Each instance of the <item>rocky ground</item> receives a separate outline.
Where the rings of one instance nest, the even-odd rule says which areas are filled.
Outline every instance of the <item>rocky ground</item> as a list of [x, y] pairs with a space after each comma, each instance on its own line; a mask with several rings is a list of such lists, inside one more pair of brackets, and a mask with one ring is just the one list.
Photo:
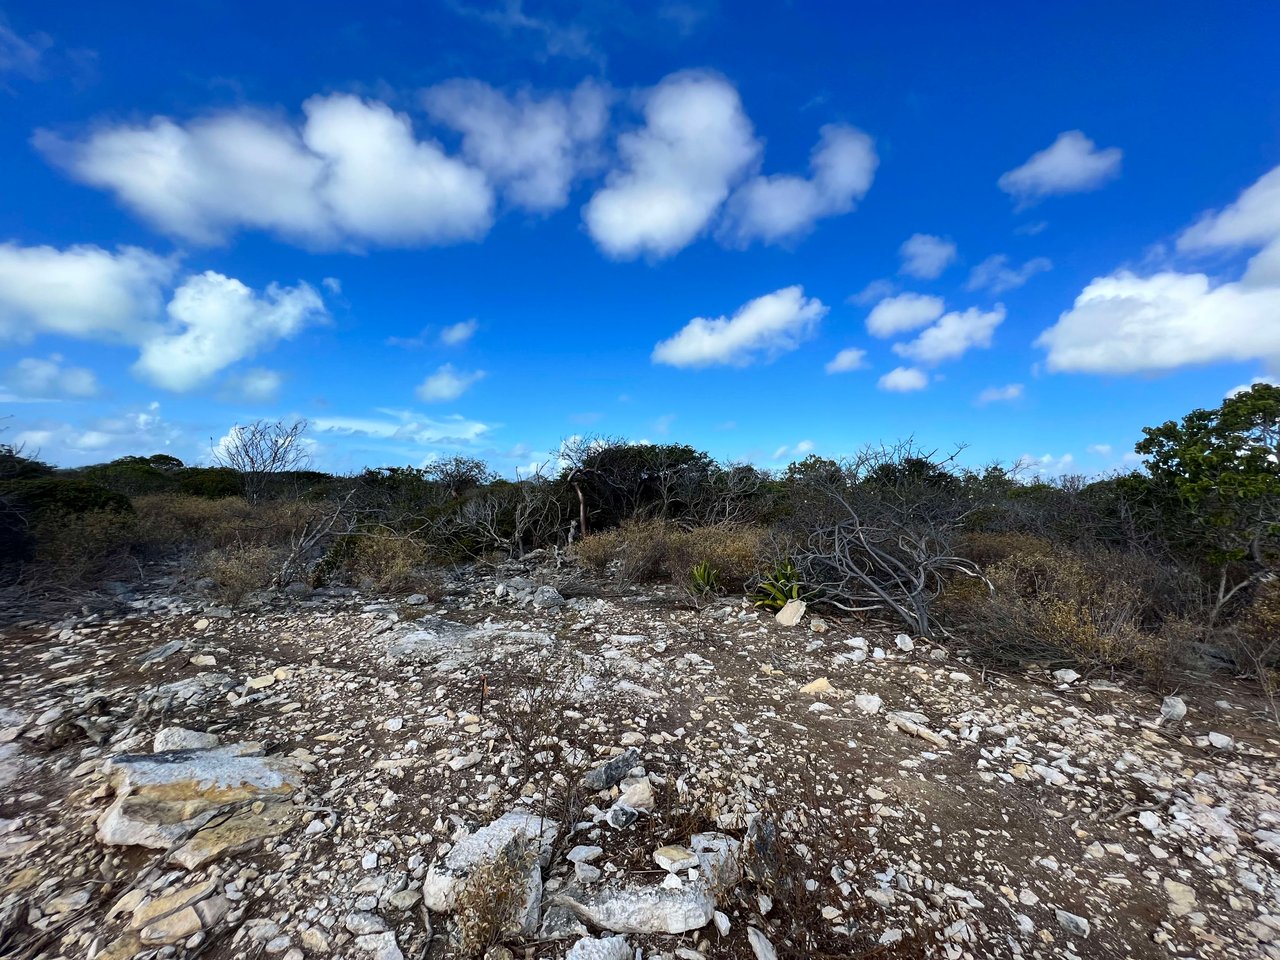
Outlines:
[[788, 626], [730, 599], [697, 606], [676, 593], [594, 584], [536, 559], [444, 583], [430, 595], [390, 600], [341, 589], [264, 598], [239, 611], [220, 609], [166, 582], [57, 621], [12, 609], [0, 643], [0, 957], [349, 957], [376, 960], [429, 957], [724, 958], [916, 956], [920, 957], [1280, 957], [1280, 732], [1245, 688], [1193, 686], [1165, 700], [1141, 688], [1067, 672], [993, 678], [946, 650], [863, 623], [804, 615]]

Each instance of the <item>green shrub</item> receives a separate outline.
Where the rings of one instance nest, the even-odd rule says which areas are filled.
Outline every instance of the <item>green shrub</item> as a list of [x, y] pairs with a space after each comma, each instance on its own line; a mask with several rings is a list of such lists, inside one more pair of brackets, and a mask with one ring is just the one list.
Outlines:
[[690, 589], [695, 596], [702, 597], [713, 596], [721, 591], [718, 570], [705, 560], [694, 566], [690, 572]]
[[48, 517], [94, 512], [133, 513], [133, 507], [128, 497], [87, 481], [66, 476], [47, 476], [7, 481], [0, 485], [0, 494], [11, 500], [29, 520], [36, 521]]
[[244, 496], [244, 485], [240, 474], [230, 468], [219, 467], [189, 468], [178, 479], [178, 491], [188, 495], [215, 499]]

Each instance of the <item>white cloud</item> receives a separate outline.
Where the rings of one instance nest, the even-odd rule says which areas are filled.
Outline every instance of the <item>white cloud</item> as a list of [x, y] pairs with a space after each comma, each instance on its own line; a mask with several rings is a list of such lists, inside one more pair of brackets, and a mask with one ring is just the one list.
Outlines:
[[1035, 343], [1048, 351], [1047, 366], [1053, 371], [1121, 374], [1171, 370], [1181, 367], [1225, 361], [1261, 360], [1280, 364], [1280, 287], [1250, 287], [1239, 281], [1213, 285], [1208, 276], [1167, 271], [1144, 278], [1124, 270], [1091, 281], [1067, 311]]
[[901, 273], [923, 279], [935, 279], [955, 260], [957, 253], [956, 244], [951, 240], [933, 235], [917, 233], [904, 241], [899, 250], [902, 260]]
[[27, 453], [60, 465], [71, 466], [105, 461], [128, 454], [150, 454], [160, 452], [171, 452], [185, 460], [196, 456], [207, 447], [207, 434], [196, 434], [166, 420], [160, 413], [160, 404], [153, 402], [144, 406], [127, 408], [106, 414], [99, 412], [96, 404], [81, 409], [95, 411], [91, 417], [71, 422], [43, 418], [16, 422], [12, 442], [25, 446]]
[[905, 367], [898, 367], [880, 377], [878, 384], [880, 389], [892, 392], [907, 392], [923, 390], [928, 386], [928, 376], [921, 369]]
[[964, 288], [971, 291], [985, 289], [996, 294], [1021, 287], [1035, 275], [1052, 269], [1052, 262], [1046, 257], [1036, 257], [1029, 260], [1019, 267], [1010, 267], [1008, 255], [996, 254], [987, 258], [973, 268]]
[[1255, 377], [1249, 382], [1235, 387], [1226, 392], [1224, 399], [1227, 399], [1249, 391], [1255, 386], [1259, 384], [1266, 384], [1274, 386], [1280, 386], [1280, 380], [1266, 377]]
[[127, 246], [114, 253], [94, 246], [75, 246], [62, 250], [47, 246], [29, 247], [0, 243], [0, 339], [27, 341], [44, 332], [110, 342], [135, 342], [147, 333], [162, 310], [165, 289], [176, 271], [176, 261]]
[[41, 72], [41, 59], [44, 53], [53, 43], [46, 34], [36, 34], [29, 37], [23, 37], [11, 28], [0, 13], [0, 73], [14, 73], [32, 77], [38, 76]]
[[983, 311], [977, 308], [971, 308], [962, 312], [953, 311], [944, 315], [932, 326], [925, 330], [914, 340], [908, 343], [894, 344], [893, 351], [920, 364], [931, 365], [958, 358], [972, 348], [990, 346], [994, 330], [1005, 318], [1006, 313], [1003, 305], [998, 304], [990, 311]]
[[610, 96], [604, 88], [588, 79], [569, 93], [536, 97], [525, 90], [511, 97], [478, 80], [456, 79], [428, 88], [421, 97], [425, 108], [435, 120], [462, 133], [462, 156], [485, 172], [492, 182], [502, 187], [512, 204], [537, 212], [547, 212], [565, 206], [573, 180], [599, 163], [598, 145], [607, 124]]
[[490, 425], [458, 416], [435, 418], [423, 416], [411, 411], [379, 409], [380, 417], [325, 416], [313, 418], [310, 426], [319, 434], [393, 441], [416, 445], [471, 443], [483, 437], [491, 429]]
[[440, 333], [439, 337], [442, 343], [449, 346], [457, 346], [466, 342], [475, 334], [479, 325], [477, 319], [468, 319], [445, 327]]
[[981, 391], [976, 400], [977, 404], [983, 406], [995, 402], [1006, 402], [1016, 400], [1022, 397], [1024, 392], [1024, 385], [1015, 383], [1000, 387], [990, 387]]
[[425, 402], [443, 402], [455, 400], [485, 376], [485, 372], [480, 370], [468, 372], [456, 370], [452, 364], [445, 363], [425, 379], [415, 391], [417, 396]]
[[1103, 457], [1110, 457], [1113, 451], [1111, 444], [1093, 444], [1088, 447], [1088, 451]]
[[164, 332], [143, 342], [134, 370], [143, 378], [172, 391], [187, 391], [206, 384], [218, 371], [283, 339], [290, 338], [307, 326], [328, 319], [321, 297], [305, 282], [289, 288], [272, 283], [261, 296], [237, 280], [212, 271], [192, 277], [178, 287], [167, 307], [170, 323]]
[[1020, 208], [1030, 206], [1046, 196], [1092, 191], [1119, 176], [1123, 154], [1119, 148], [1098, 149], [1094, 142], [1077, 129], [1060, 134], [1051, 146], [1035, 154], [1024, 164], [1003, 174], [998, 181], [999, 188], [1017, 199]]
[[824, 369], [829, 374], [865, 369], [868, 365], [866, 360], [867, 350], [855, 348], [845, 348], [838, 352], [835, 357], [826, 364]]
[[943, 298], [909, 292], [881, 300], [872, 310], [866, 320], [867, 329], [873, 336], [885, 338], [926, 326], [941, 317], [946, 310]]
[[730, 197], [719, 232], [720, 238], [733, 245], [744, 246], [755, 240], [775, 242], [801, 236], [809, 231], [818, 219], [849, 212], [870, 188], [878, 163], [873, 141], [867, 134], [848, 125], [832, 124], [821, 128], [819, 142], [812, 151], [810, 161], [812, 176], [808, 179], [791, 175], [756, 176], [739, 186]]
[[1017, 468], [1023, 472], [1029, 471], [1043, 477], [1060, 476], [1073, 468], [1075, 464], [1074, 457], [1071, 453], [1066, 453], [1060, 456], [1045, 454], [1038, 457], [1031, 455], [1023, 455], [1017, 462]]
[[140, 357], [132, 369], [149, 381], [170, 390], [185, 391], [206, 383], [216, 372], [328, 317], [319, 295], [304, 282], [290, 288], [271, 283], [261, 296], [239, 281], [211, 271], [188, 278], [173, 290], [176, 262], [128, 247], [114, 254], [96, 247], [80, 246], [59, 250], [49, 247], [25, 248], [3, 243], [0, 247], [0, 336], [24, 341], [43, 333], [139, 346]]
[[341, 281], [337, 278], [333, 277], [326, 277], [322, 279], [321, 284], [326, 291], [335, 296], [341, 295], [342, 289]]
[[669, 75], [643, 97], [645, 126], [620, 136], [616, 145], [623, 167], [610, 173], [604, 186], [591, 199], [582, 212], [589, 233], [609, 255], [624, 258], [648, 254], [660, 258], [677, 252], [703, 232], [728, 196], [732, 185], [756, 163], [762, 150], [735, 88], [723, 78], [709, 73], [686, 71]]
[[897, 289], [896, 285], [891, 281], [886, 279], [878, 279], [870, 282], [859, 292], [851, 295], [847, 298], [847, 302], [856, 305], [865, 306], [893, 295]]
[[238, 229], [262, 229], [306, 246], [327, 247], [368, 243], [409, 246], [470, 240], [484, 236], [492, 221], [493, 196], [484, 174], [448, 154], [434, 141], [416, 139], [410, 119], [380, 102], [346, 95], [312, 97], [302, 106], [306, 119], [300, 126], [253, 109], [221, 113], [181, 124], [160, 116], [145, 125], [104, 126], [80, 140], [65, 140], [47, 131], [38, 131], [32, 142], [46, 155], [80, 181], [112, 191], [124, 205], [161, 230], [199, 244], [221, 243]]
[[1259, 361], [1280, 370], [1280, 231], [1280, 170], [1278, 166], [1242, 192], [1237, 200], [1221, 210], [1207, 213], [1178, 237], [1177, 248], [1186, 253], [1220, 250], [1255, 249], [1238, 281], [1215, 281], [1204, 273], [1186, 273], [1168, 269], [1144, 278], [1126, 269], [1092, 280], [1055, 324], [1041, 334], [1036, 343], [1046, 349], [1049, 370], [1116, 374], [1162, 371], [1209, 363]]
[[279, 372], [264, 368], [251, 368], [225, 379], [222, 394], [222, 399], [239, 401], [244, 400], [259, 402], [270, 402], [276, 399], [283, 384], [284, 378]]
[[702, 367], [716, 365], [745, 366], [761, 358], [770, 359], [778, 354], [792, 350], [812, 334], [829, 309], [818, 299], [805, 297], [801, 286], [795, 285], [757, 298], [740, 307], [732, 317], [694, 318], [674, 336], [656, 345], [652, 355], [654, 362], [680, 367]]
[[815, 445], [813, 441], [806, 439], [798, 442], [793, 446], [783, 445], [776, 449], [771, 459], [779, 462], [785, 458], [796, 459], [802, 458], [813, 452]]
[[98, 392], [98, 384], [94, 373], [86, 368], [65, 365], [60, 355], [54, 354], [46, 358], [23, 358], [0, 375], [0, 402], [23, 402], [69, 398], [85, 398], [95, 396]]
[[1280, 238], [1280, 166], [1277, 166], [1243, 191], [1236, 201], [1221, 210], [1207, 213], [1178, 237], [1177, 246], [1183, 251], [1265, 246]]

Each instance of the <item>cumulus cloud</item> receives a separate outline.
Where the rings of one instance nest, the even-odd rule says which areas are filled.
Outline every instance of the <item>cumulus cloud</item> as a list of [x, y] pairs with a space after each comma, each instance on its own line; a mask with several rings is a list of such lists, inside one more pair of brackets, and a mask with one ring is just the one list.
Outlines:
[[80, 182], [112, 191], [123, 205], [161, 230], [195, 243], [221, 243], [238, 229], [261, 229], [309, 247], [373, 244], [411, 246], [478, 239], [492, 224], [493, 192], [483, 172], [446, 153], [437, 142], [417, 139], [409, 119], [381, 102], [348, 95], [311, 97], [303, 106], [305, 119], [301, 126], [269, 114], [248, 109], [217, 114], [181, 124], [161, 116], [141, 125], [104, 126], [79, 139], [66, 140], [45, 130], [36, 133], [33, 143]]
[[229, 377], [223, 383], [222, 399], [239, 401], [244, 400], [259, 402], [270, 402], [276, 399], [283, 384], [284, 378], [278, 371], [262, 368], [251, 368]]
[[176, 261], [127, 246], [114, 253], [95, 246], [75, 246], [61, 250], [49, 246], [23, 247], [6, 242], [0, 245], [0, 339], [27, 341], [37, 334], [50, 333], [109, 342], [135, 342], [145, 334], [162, 310], [165, 289], [176, 272]]
[[998, 304], [990, 311], [971, 308], [962, 312], [953, 311], [946, 314], [912, 341], [893, 345], [894, 352], [923, 365], [933, 365], [958, 358], [972, 348], [990, 346], [994, 330], [1005, 318], [1006, 313], [1003, 305]]
[[153, 402], [141, 407], [130, 407], [103, 414], [92, 404], [80, 409], [93, 415], [69, 421], [46, 418], [18, 421], [11, 442], [25, 447], [28, 453], [58, 464], [70, 466], [98, 462], [129, 454], [170, 451], [184, 459], [197, 455], [207, 441], [192, 442], [191, 434], [162, 416], [159, 403]]
[[755, 240], [775, 242], [802, 236], [821, 218], [848, 213], [870, 188], [878, 163], [873, 141], [867, 134], [848, 125], [832, 124], [821, 127], [819, 143], [813, 149], [810, 159], [811, 176], [806, 178], [790, 175], [755, 176], [739, 186], [729, 200], [718, 235], [731, 245], [744, 246]]
[[1203, 273], [1168, 269], [1145, 277], [1125, 269], [1093, 280], [1076, 299], [1074, 305], [1036, 340], [1046, 351], [1049, 370], [1104, 373], [1154, 372], [1223, 361], [1260, 361], [1280, 371], [1280, 242], [1280, 170], [1278, 166], [1261, 177], [1226, 208], [1206, 213], [1178, 237], [1177, 249], [1187, 254], [1221, 251], [1254, 250], [1238, 280], [1218, 281]]
[[866, 360], [867, 350], [855, 348], [845, 348], [838, 352], [835, 357], [826, 364], [824, 369], [829, 374], [852, 371], [866, 368], [868, 365]]
[[740, 307], [731, 317], [695, 318], [672, 337], [655, 345], [652, 356], [654, 362], [679, 367], [703, 367], [715, 365], [745, 366], [761, 359], [771, 359], [781, 353], [793, 350], [812, 335], [829, 308], [819, 300], [805, 297], [801, 286], [795, 285], [757, 298]]
[[1239, 281], [1215, 285], [1204, 273], [1188, 274], [1166, 271], [1145, 278], [1125, 270], [1091, 281], [1067, 311], [1035, 343], [1046, 350], [1049, 370], [1118, 374], [1172, 370], [1180, 367], [1217, 362], [1260, 360], [1280, 364], [1280, 287], [1248, 286]]
[[587, 80], [570, 92], [536, 96], [526, 91], [510, 96], [478, 80], [456, 79], [428, 88], [422, 95], [423, 105], [432, 118], [462, 134], [462, 155], [487, 174], [491, 182], [501, 187], [511, 203], [535, 212], [548, 212], [565, 206], [573, 180], [599, 163], [599, 143], [608, 120], [610, 94], [598, 84]]
[[473, 318], [447, 326], [440, 332], [440, 341], [447, 346], [457, 346], [466, 342], [475, 334], [479, 325], [477, 320]]
[[1046, 257], [1034, 257], [1018, 267], [1010, 266], [1009, 257], [1003, 254], [996, 254], [987, 258], [973, 268], [964, 288], [973, 291], [984, 289], [997, 294], [1023, 286], [1035, 275], [1052, 269], [1052, 262]]
[[191, 278], [178, 287], [166, 309], [170, 322], [161, 334], [147, 339], [141, 346], [141, 354], [133, 370], [154, 384], [175, 391], [187, 391], [206, 384], [217, 372], [242, 359], [253, 356], [262, 348], [294, 336], [305, 327], [328, 319], [323, 301], [313, 288], [303, 282], [292, 288], [272, 283], [261, 296], [239, 281], [211, 270]]
[[138, 346], [141, 352], [133, 372], [166, 389], [183, 391], [204, 385], [219, 371], [327, 318], [321, 297], [305, 282], [291, 288], [272, 283], [261, 296], [236, 280], [211, 271], [185, 279], [174, 289], [175, 261], [129, 247], [114, 253], [96, 247], [80, 246], [60, 250], [50, 247], [22, 247], [0, 244], [0, 337], [25, 341], [38, 334], [52, 334]]
[[1029, 206], [1048, 196], [1093, 191], [1119, 176], [1123, 154], [1121, 149], [1114, 147], [1101, 149], [1080, 130], [1072, 130], [1060, 134], [1051, 146], [1035, 154], [1024, 164], [1003, 174], [998, 181], [998, 186], [1017, 200], [1020, 208]]
[[483, 437], [492, 428], [487, 424], [455, 415], [441, 418], [426, 417], [412, 411], [385, 409], [378, 409], [378, 417], [340, 416], [324, 416], [311, 419], [310, 425], [317, 434], [394, 441], [415, 445], [471, 443]]
[[1238, 385], [1227, 391], [1223, 399], [1228, 399], [1249, 391], [1255, 386], [1259, 384], [1267, 384], [1273, 386], [1280, 386], [1280, 380], [1264, 377], [1256, 377], [1247, 383]]
[[870, 282], [861, 290], [847, 298], [847, 302], [854, 305], [865, 306], [891, 296], [896, 293], [897, 287], [892, 281], [885, 279], [878, 279]]
[[796, 459], [802, 458], [813, 452], [815, 445], [813, 441], [806, 439], [800, 441], [793, 445], [783, 445], [776, 449], [771, 459], [779, 462], [785, 458]]
[[667, 256], [680, 250], [703, 232], [729, 195], [731, 186], [758, 161], [761, 149], [735, 87], [715, 74], [689, 71], [670, 75], [646, 94], [643, 101], [644, 127], [618, 137], [617, 150], [623, 166], [609, 174], [604, 187], [594, 194], [582, 213], [589, 233], [604, 250], [614, 257]]
[[95, 374], [90, 369], [65, 365], [62, 355], [54, 354], [46, 358], [24, 358], [0, 374], [0, 402], [23, 402], [72, 398], [77, 399], [95, 396], [99, 389]]
[[976, 400], [977, 405], [983, 406], [997, 402], [1006, 402], [1016, 400], [1022, 397], [1024, 392], [1024, 385], [1015, 383], [1004, 386], [987, 388], [981, 391]]
[[935, 279], [955, 260], [957, 253], [956, 243], [948, 239], [928, 234], [916, 233], [905, 241], [898, 250], [902, 259], [901, 273], [923, 279]]
[[880, 389], [891, 392], [911, 392], [925, 389], [928, 384], [928, 377], [926, 373], [918, 368], [898, 367], [880, 377], [878, 384]]
[[486, 375], [484, 371], [479, 370], [467, 372], [455, 369], [452, 364], [445, 363], [431, 374], [416, 388], [416, 395], [425, 402], [445, 402], [455, 400]]
[[1088, 451], [1103, 457], [1109, 457], [1114, 450], [1110, 444], [1101, 444], [1093, 444], [1088, 447]]
[[876, 337], [887, 338], [928, 325], [942, 316], [945, 311], [943, 298], [909, 292], [881, 300], [872, 310], [866, 320], [867, 331]]

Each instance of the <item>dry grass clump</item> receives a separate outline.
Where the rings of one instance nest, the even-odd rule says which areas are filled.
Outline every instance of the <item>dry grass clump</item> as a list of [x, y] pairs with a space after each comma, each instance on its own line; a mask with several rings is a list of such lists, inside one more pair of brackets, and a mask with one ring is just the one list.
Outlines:
[[523, 913], [527, 904], [530, 871], [537, 858], [537, 844], [512, 843], [493, 859], [479, 866], [460, 884], [453, 906], [456, 944], [460, 956], [471, 958], [483, 957], [488, 949], [504, 939], [522, 934]]
[[941, 609], [976, 656], [990, 663], [1017, 665], [1032, 661], [1065, 661], [1098, 668], [1136, 668], [1154, 675], [1164, 672], [1197, 633], [1195, 591], [1182, 571], [1135, 552], [1076, 549], [1046, 545], [1019, 550], [988, 565], [984, 571], [993, 590], [978, 581], [966, 579], [949, 583], [941, 599]]
[[323, 510], [322, 505], [297, 501], [276, 501], [251, 504], [242, 497], [227, 497], [214, 500], [186, 495], [156, 494], [134, 498], [134, 508], [138, 518], [138, 536], [140, 545], [154, 553], [167, 553], [190, 549], [217, 549], [242, 544], [281, 546], [287, 545], [293, 532]]
[[667, 579], [680, 584], [686, 583], [694, 566], [705, 561], [717, 571], [720, 583], [729, 589], [742, 589], [772, 555], [770, 531], [762, 527], [750, 525], [721, 525], [688, 530], [668, 521], [629, 521], [617, 528], [587, 536], [576, 545], [577, 556], [584, 565], [600, 574], [616, 561], [620, 578], [630, 581], [647, 581]]
[[222, 601], [233, 606], [238, 605], [248, 594], [271, 587], [277, 571], [280, 557], [277, 551], [268, 546], [249, 544], [236, 544], [228, 547], [216, 548], [201, 557], [198, 564], [200, 575], [213, 580], [216, 584], [215, 595]]
[[131, 514], [108, 510], [97, 510], [80, 513], [56, 513], [38, 520], [32, 527], [32, 538], [35, 544], [34, 555], [25, 575], [30, 582], [63, 586], [88, 586], [136, 571], [130, 560], [131, 549], [136, 537], [136, 518]]
[[421, 542], [407, 538], [390, 535], [363, 534], [350, 537], [344, 545], [342, 567], [355, 583], [371, 582], [378, 591], [396, 593], [415, 588], [423, 579], [422, 568], [427, 559], [427, 550]]

